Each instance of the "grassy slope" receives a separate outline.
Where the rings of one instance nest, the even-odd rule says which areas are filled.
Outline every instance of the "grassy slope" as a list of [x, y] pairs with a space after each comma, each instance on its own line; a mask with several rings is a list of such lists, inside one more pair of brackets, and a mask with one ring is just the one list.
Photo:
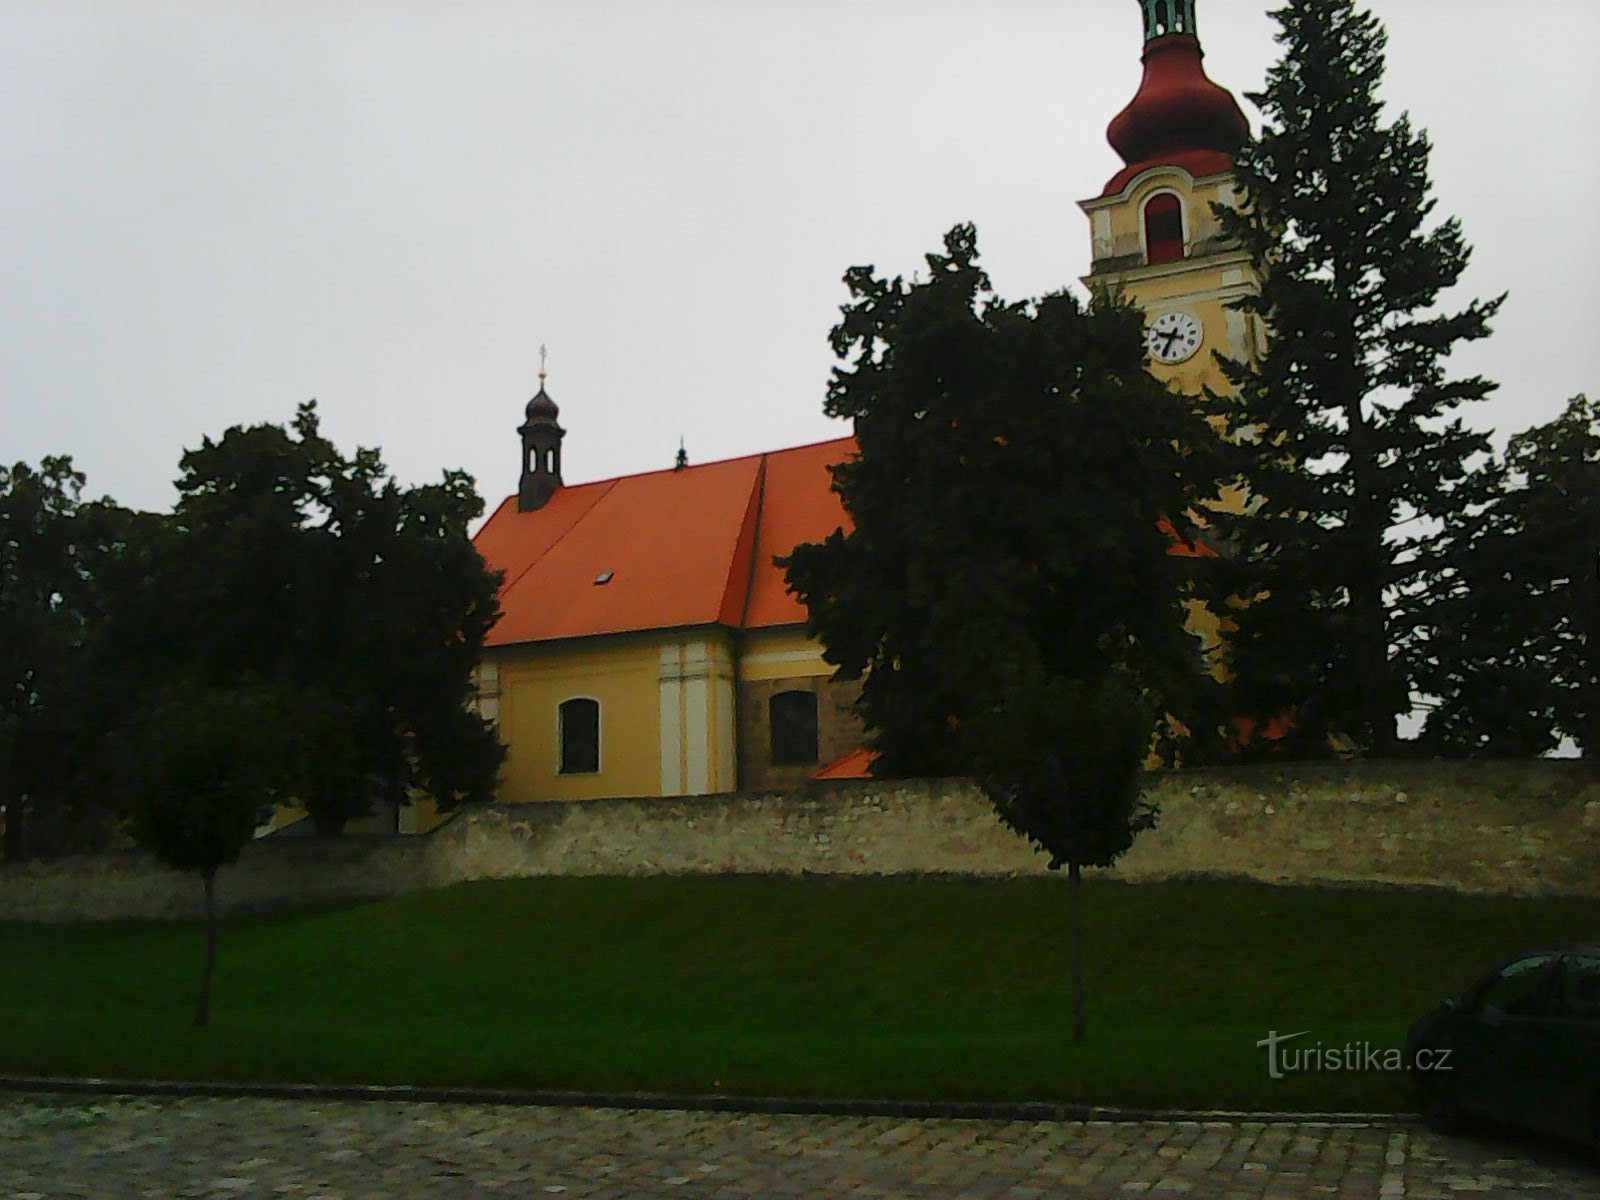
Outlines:
[[1269, 1030], [1307, 1030], [1327, 1046], [1358, 1038], [1398, 1046], [1408, 1021], [1521, 945], [1597, 934], [1600, 902], [1487, 900], [1428, 893], [1331, 891], [1206, 882], [1148, 885], [1086, 884], [1090, 1043], [1075, 1048], [1065, 1036], [1065, 888], [1055, 879], [979, 882], [936, 880], [560, 879], [476, 883], [354, 907], [229, 922], [222, 932], [213, 1028], [189, 1027], [201, 948], [197, 925], [137, 923], [58, 926], [0, 924], [0, 1072], [134, 1077], [430, 1083], [629, 1090], [955, 1098], [1055, 1098], [1103, 1103], [1245, 1107], [1405, 1107], [1404, 1079], [1377, 1074], [1327, 1074], [1270, 1082], [1256, 1041]]

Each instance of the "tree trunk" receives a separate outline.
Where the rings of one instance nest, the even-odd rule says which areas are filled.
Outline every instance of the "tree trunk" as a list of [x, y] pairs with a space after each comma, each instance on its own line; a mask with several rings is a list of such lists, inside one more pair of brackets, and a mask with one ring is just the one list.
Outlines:
[[1370, 739], [1370, 751], [1374, 757], [1391, 758], [1399, 751], [1392, 695], [1394, 685], [1393, 668], [1388, 657], [1388, 626], [1381, 581], [1363, 587], [1358, 609], [1362, 643], [1360, 652], [1364, 660], [1360, 672], [1365, 694], [1360, 698]]
[[[1370, 755], [1389, 758], [1397, 752], [1393, 669], [1388, 659], [1389, 622], [1383, 594], [1390, 560], [1383, 546], [1389, 511], [1379, 488], [1377, 451], [1363, 406], [1366, 389], [1360, 377], [1361, 342], [1354, 325], [1342, 332], [1340, 356], [1346, 366], [1344, 415], [1348, 426], [1347, 445], [1353, 490], [1348, 517], [1349, 535], [1354, 539], [1358, 578], [1346, 580], [1358, 645], [1353, 648], [1354, 674], [1360, 694], [1354, 697], [1353, 711], [1340, 716], [1353, 717], [1363, 729], [1343, 731], [1356, 736]], [[1336, 265], [1335, 293], [1348, 296], [1352, 289], [1344, 269]]]
[[1584, 683], [1580, 691], [1583, 703], [1584, 727], [1578, 733], [1581, 756], [1591, 762], [1600, 761], [1600, 545], [1596, 545], [1592, 563], [1581, 563], [1574, 580], [1577, 584], [1579, 628], [1585, 652], [1578, 663]]
[[216, 868], [203, 872], [205, 900], [205, 945], [201, 985], [194, 1023], [197, 1027], [206, 1027], [209, 1021], [212, 981], [215, 961], [216, 933], [215, 877]]
[[1070, 979], [1073, 1025], [1073, 1040], [1080, 1043], [1086, 1040], [1086, 1009], [1083, 980], [1081, 866], [1074, 856], [1069, 861], [1070, 921]]
[[0, 800], [5, 804], [5, 822], [3, 842], [3, 857], [6, 862], [17, 862], [23, 859], [27, 850], [25, 834], [26, 826], [23, 797], [29, 776], [25, 763], [28, 752], [26, 710], [17, 714], [17, 722], [13, 735], [12, 755], [8, 770], [0, 775]]

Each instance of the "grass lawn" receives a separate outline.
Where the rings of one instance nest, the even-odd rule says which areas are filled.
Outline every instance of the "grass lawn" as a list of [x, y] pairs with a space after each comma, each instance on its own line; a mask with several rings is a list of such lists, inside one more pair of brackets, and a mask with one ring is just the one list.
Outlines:
[[1424, 892], [1367, 892], [1210, 882], [1085, 885], [1089, 1042], [1075, 1047], [1067, 1034], [1065, 882], [1054, 878], [1001, 881], [655, 878], [486, 881], [344, 908], [227, 921], [221, 931], [212, 1027], [190, 1026], [202, 944], [199, 924], [130, 922], [56, 926], [0, 923], [0, 1073], [186, 1079], [442, 1084], [514, 1087], [908, 1098], [1055, 1100], [1127, 1105], [1403, 1109], [1410, 1103], [1404, 1077], [1375, 1072], [1307, 1074], [1271, 1081], [1258, 1041], [1269, 1032], [1311, 1031], [1296, 1043], [1400, 1045], [1408, 1022], [1524, 944], [1600, 935], [1600, 901], [1478, 899]]

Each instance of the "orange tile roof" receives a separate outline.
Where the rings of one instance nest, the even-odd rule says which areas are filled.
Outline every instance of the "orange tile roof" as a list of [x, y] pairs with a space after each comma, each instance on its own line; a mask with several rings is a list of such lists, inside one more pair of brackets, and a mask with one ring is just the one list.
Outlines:
[[1172, 539], [1167, 551], [1170, 556], [1179, 557], [1197, 557], [1214, 558], [1219, 556], [1217, 551], [1211, 546], [1198, 540], [1186, 540], [1170, 519], [1163, 517], [1158, 521], [1158, 527]]
[[810, 779], [820, 781], [871, 778], [871, 764], [878, 756], [876, 751], [862, 747], [850, 751], [820, 768], [809, 776]]
[[[803, 541], [819, 540], [849, 523], [826, 469], [854, 453], [854, 438], [843, 439], [729, 460], [561, 487], [541, 509], [518, 513], [515, 495], [503, 501], [473, 540], [490, 568], [504, 571], [501, 620], [488, 634], [487, 645], [502, 645], [638, 630], [714, 624], [747, 629], [803, 623], [807, 612], [787, 590], [782, 573], [771, 561]], [[612, 577], [602, 585], [594, 581], [608, 571]]]
[[[832, 486], [828, 467], [856, 453], [853, 436], [767, 453], [559, 488], [542, 509], [519, 513], [514, 495], [503, 501], [473, 540], [489, 567], [506, 573], [500, 596], [503, 615], [485, 641], [492, 646], [621, 632], [715, 624], [743, 630], [805, 623], [807, 614], [772, 561], [802, 542], [818, 541], [851, 522]], [[1169, 554], [1213, 557], [1212, 547], [1186, 540], [1165, 518], [1160, 525], [1173, 539]]]

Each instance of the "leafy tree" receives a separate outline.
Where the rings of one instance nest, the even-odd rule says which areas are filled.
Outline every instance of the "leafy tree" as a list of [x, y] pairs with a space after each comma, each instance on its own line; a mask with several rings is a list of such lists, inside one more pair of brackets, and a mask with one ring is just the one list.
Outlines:
[[36, 745], [34, 729], [55, 706], [51, 703], [76, 639], [77, 625], [66, 598], [76, 592], [78, 581], [71, 565], [70, 520], [77, 507], [84, 480], [67, 458], [46, 458], [37, 470], [22, 462], [0, 470], [0, 689], [0, 802], [5, 812], [5, 857], [11, 861], [23, 855], [27, 807], [39, 790], [41, 762], [32, 751]]
[[1219, 220], [1266, 266], [1263, 289], [1239, 305], [1262, 316], [1271, 336], [1259, 370], [1227, 364], [1239, 395], [1222, 409], [1245, 454], [1244, 477], [1255, 503], [1239, 538], [1235, 589], [1251, 602], [1238, 615], [1231, 653], [1240, 710], [1264, 716], [1295, 708], [1301, 750], [1325, 743], [1328, 731], [1342, 732], [1363, 748], [1382, 753], [1396, 749], [1395, 716], [1410, 709], [1418, 665], [1415, 642], [1436, 599], [1426, 588], [1436, 562], [1425, 531], [1457, 510], [1472, 461], [1488, 444], [1462, 425], [1456, 410], [1496, 386], [1482, 377], [1448, 379], [1442, 364], [1455, 345], [1485, 336], [1502, 298], [1440, 314], [1435, 303], [1461, 276], [1470, 255], [1457, 220], [1431, 222], [1428, 139], [1405, 116], [1384, 124], [1377, 92], [1384, 72], [1385, 35], [1378, 21], [1346, 0], [1292, 0], [1273, 13], [1285, 53], [1254, 100], [1266, 118], [1263, 133], [1236, 160], [1244, 204], [1239, 211], [1218, 207]]
[[186, 688], [167, 690], [148, 696], [129, 740], [136, 749], [127, 775], [136, 835], [161, 861], [178, 870], [200, 874], [204, 887], [205, 943], [201, 980], [194, 1024], [205, 1027], [209, 1021], [217, 938], [216, 877], [220, 867], [233, 863], [277, 800], [296, 793], [300, 760], [285, 737], [292, 702], [258, 686], [227, 689]]
[[36, 468], [21, 462], [0, 469], [0, 808], [6, 813], [4, 856], [13, 861], [32, 851], [61, 849], [102, 835], [106, 823], [94, 788], [86, 785], [87, 752], [103, 728], [108, 702], [101, 694], [89, 659], [109, 594], [108, 575], [123, 552], [138, 517], [106, 501], [82, 502], [83, 477], [66, 457], [46, 457]]
[[1066, 292], [1023, 303], [1001, 301], [978, 265], [974, 229], [962, 224], [946, 235], [943, 255], [929, 255], [927, 282], [879, 279], [868, 266], [846, 274], [852, 298], [831, 338], [838, 357], [826, 405], [829, 414], [854, 420], [860, 455], [833, 473], [854, 528], [797, 548], [783, 564], [838, 679], [861, 680], [859, 705], [880, 776], [972, 774], [981, 780], [1005, 820], [1069, 869], [1112, 862], [1148, 820], [1136, 804], [1138, 770], [1150, 747], [1154, 712], [1194, 720], [1205, 687], [1197, 640], [1183, 628], [1191, 560], [1172, 558], [1167, 515], [1180, 516], [1215, 487], [1217, 438], [1188, 400], [1158, 385], [1144, 368], [1140, 315], [1112, 305], [1086, 311]]
[[449, 471], [438, 484], [403, 489], [389, 476], [377, 451], [363, 448], [346, 458], [321, 434], [314, 404], [305, 404], [289, 426], [237, 427], [183, 455], [171, 535], [156, 553], [143, 593], [127, 606], [127, 672], [227, 688], [255, 682], [298, 698], [292, 714], [294, 736], [318, 769], [302, 778], [299, 797], [320, 832], [336, 832], [380, 801], [404, 802], [414, 788], [427, 791], [444, 808], [491, 796], [503, 750], [487, 723], [468, 711], [474, 664], [498, 612], [496, 577], [486, 569], [465, 532], [482, 507], [469, 475]]
[[1442, 582], [1447, 599], [1438, 607], [1428, 642], [1423, 688], [1440, 699], [1424, 727], [1422, 741], [1436, 752], [1498, 756], [1533, 755], [1553, 748], [1563, 734], [1576, 740], [1586, 758], [1600, 754], [1600, 405], [1580, 395], [1569, 402], [1560, 418], [1516, 435], [1472, 497], [1479, 502], [1452, 528], [1444, 544]]

